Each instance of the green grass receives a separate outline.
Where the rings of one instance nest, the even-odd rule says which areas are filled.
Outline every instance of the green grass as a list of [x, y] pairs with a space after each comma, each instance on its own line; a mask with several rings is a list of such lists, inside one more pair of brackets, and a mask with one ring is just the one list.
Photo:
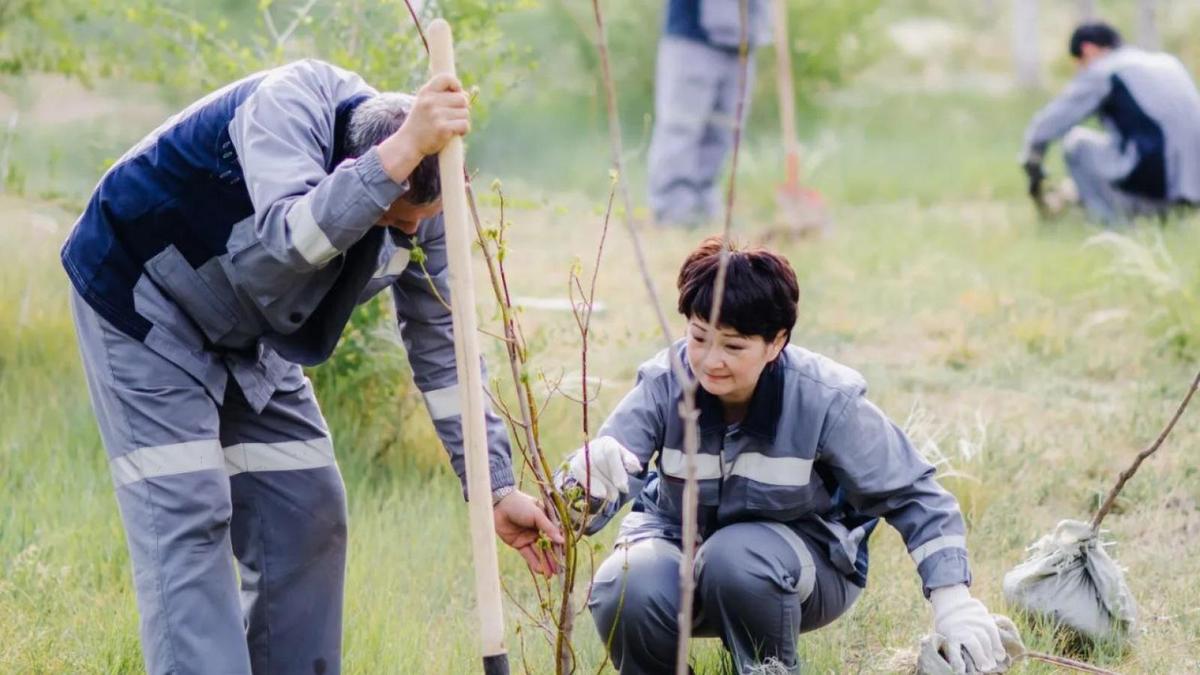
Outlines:
[[[1023, 558], [1024, 548], [1062, 518], [1085, 518], [1121, 467], [1157, 432], [1190, 379], [1194, 355], [1199, 218], [1143, 227], [1122, 244], [1085, 245], [1097, 231], [1074, 217], [1049, 226], [1034, 221], [1013, 162], [1022, 126], [1035, 100], [967, 94], [867, 95], [851, 89], [832, 101], [827, 121], [804, 132], [814, 148], [829, 148], [811, 178], [835, 206], [836, 232], [825, 239], [781, 242], [802, 280], [802, 312], [794, 340], [863, 371], [875, 399], [931, 457], [940, 459], [968, 520], [977, 594], [995, 611], [1006, 611], [999, 592], [1002, 575]], [[3, 198], [0, 209], [0, 494], [0, 668], [6, 672], [137, 672], [140, 668], [135, 607], [121, 526], [79, 365], [56, 251], [75, 214], [40, 199]], [[359, 349], [368, 364], [350, 372], [314, 371], [336, 441], [351, 508], [351, 548], [346, 610], [345, 664], [347, 673], [471, 672], [477, 662], [466, 513], [396, 345], [385, 336], [364, 336]], [[1200, 456], [1200, 420], [1193, 411], [1127, 489], [1119, 510], [1106, 522], [1141, 608], [1142, 633], [1127, 654], [1101, 647], [1087, 658], [1121, 672], [1180, 672], [1200, 670]], [[499, 141], [478, 142], [480, 167], [503, 176], [512, 201], [511, 282], [516, 295], [561, 296], [575, 256], [590, 266], [599, 232], [608, 151], [596, 134], [506, 155]], [[893, 672], [931, 626], [917, 577], [896, 533], [884, 526], [873, 539], [870, 586], [846, 618], [801, 640], [803, 657], [813, 672]], [[605, 381], [592, 419], [603, 417], [633, 380], [636, 366], [662, 344], [635, 269], [629, 237], [614, 224], [602, 267], [589, 371]], [[768, 218], [778, 156], [766, 137], [748, 141], [735, 226], [748, 237]], [[522, 317], [535, 347], [535, 365], [551, 379], [579, 372], [578, 339], [569, 316], [529, 311]], [[676, 265], [701, 233], [645, 229], [651, 269], [668, 308]], [[510, 653], [531, 672], [550, 672], [548, 647], [509, 602]], [[579, 444], [580, 408], [560, 398], [547, 408], [543, 436], [557, 455]], [[531, 584], [516, 554], [501, 550], [504, 584], [522, 603], [531, 604]], [[1167, 276], [1133, 272], [1129, 251], [1152, 250], [1161, 236]], [[578, 625], [579, 661], [594, 671], [603, 656], [587, 615]], [[694, 647], [702, 672], [721, 672], [720, 649], [711, 639]], [[1046, 628], [1024, 623], [1026, 643], [1043, 651], [1063, 648]], [[499, 344], [488, 344], [492, 374], [507, 388]], [[72, 138], [63, 127], [38, 130], [36, 138]], [[602, 556], [613, 532], [596, 539]], [[630, 178], [641, 178], [635, 152]], [[1051, 672], [1031, 664], [1021, 672]]]

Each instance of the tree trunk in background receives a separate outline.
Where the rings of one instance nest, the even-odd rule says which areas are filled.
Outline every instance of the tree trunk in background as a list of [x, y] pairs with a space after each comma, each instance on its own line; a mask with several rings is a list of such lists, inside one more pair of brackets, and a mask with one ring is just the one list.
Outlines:
[[1085, 22], [1093, 20], [1097, 17], [1096, 3], [1095, 0], [1077, 0], [1078, 10], [1078, 17], [1080, 22]]
[[1012, 47], [1016, 81], [1019, 87], [1033, 89], [1041, 86], [1037, 24], [1038, 20], [1038, 0], [1013, 0]]
[[1159, 50], [1162, 46], [1157, 24], [1157, 0], [1138, 0], [1137, 39], [1138, 45], [1145, 49], [1152, 50]]

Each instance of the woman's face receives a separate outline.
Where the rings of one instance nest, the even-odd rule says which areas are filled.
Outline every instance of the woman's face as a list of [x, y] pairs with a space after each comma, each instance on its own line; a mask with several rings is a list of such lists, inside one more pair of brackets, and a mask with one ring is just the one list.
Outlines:
[[769, 342], [760, 336], [745, 336], [728, 326], [723, 325], [714, 330], [704, 321], [698, 317], [690, 317], [687, 328], [687, 357], [692, 371], [705, 391], [717, 397], [725, 404], [743, 404], [750, 400], [763, 369], [777, 357], [786, 344], [786, 332], [781, 330], [774, 340]]

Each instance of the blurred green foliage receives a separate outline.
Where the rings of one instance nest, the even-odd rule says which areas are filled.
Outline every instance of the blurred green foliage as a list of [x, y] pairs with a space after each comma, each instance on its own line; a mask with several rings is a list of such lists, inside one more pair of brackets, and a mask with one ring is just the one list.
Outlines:
[[[596, 46], [596, 28], [592, 3], [549, 0], [534, 4], [526, 12], [500, 17], [509, 38], [530, 46], [536, 58], [539, 85], [524, 92], [524, 100], [533, 106], [584, 111], [588, 124], [604, 128], [604, 103]], [[877, 28], [876, 15], [883, 0], [787, 0], [789, 37], [799, 106], [812, 110], [818, 95], [860, 71], [877, 55], [871, 33]], [[666, 6], [666, 1], [614, 0], [602, 2], [614, 79], [618, 88], [622, 116], [637, 126], [643, 116], [653, 111], [654, 56]], [[758, 85], [755, 89], [751, 124], [776, 119], [774, 59], [768, 46], [757, 55]]]
[[[145, 92], [128, 92], [133, 82], [146, 83], [174, 108], [239, 77], [298, 58], [321, 58], [357, 72], [381, 90], [415, 90], [426, 78], [428, 57], [404, 0], [193, 0], [0, 0], [0, 74], [57, 73], [120, 96], [146, 96]], [[453, 25], [459, 71], [465, 84], [478, 90], [472, 108], [478, 130], [495, 116], [504, 133], [478, 133], [472, 140], [472, 163], [494, 172], [538, 165], [556, 175], [555, 188], [576, 175], [560, 169], [560, 158], [577, 167], [589, 163], [577, 144], [545, 143], [545, 137], [602, 139], [606, 121], [595, 40], [596, 26], [592, 3], [561, 0], [432, 0], [414, 3], [422, 25], [441, 15]], [[820, 93], [834, 87], [869, 63], [874, 55], [870, 35], [881, 0], [788, 0], [790, 39], [801, 114], [811, 114]], [[396, 358], [394, 316], [389, 302], [382, 297], [356, 310], [333, 359], [311, 373], [323, 398], [354, 399], [338, 410], [375, 410], [405, 401], [406, 410], [420, 405], [404, 360]], [[132, 141], [87, 120], [66, 135], [23, 122], [21, 137], [12, 142], [20, 157], [6, 163], [2, 181], [10, 191], [23, 192], [27, 185], [42, 196], [79, 206], [101, 172]], [[611, 0], [602, 3], [625, 127], [632, 134], [645, 134], [653, 107], [654, 54], [661, 29], [665, 1]], [[773, 53], [766, 47], [756, 55], [759, 75], [749, 124], [777, 128]], [[397, 438], [399, 416], [383, 415], [371, 432], [384, 447]], [[593, 162], [599, 185], [606, 186], [607, 152], [596, 151]], [[5, 89], [20, 90], [20, 79], [10, 77]], [[530, 162], [530, 148], [537, 148], [538, 160]]]
[[[55, 72], [97, 84], [130, 79], [158, 84], [167, 99], [180, 104], [244, 75], [302, 57], [318, 57], [355, 71], [378, 89], [413, 90], [425, 79], [428, 63], [420, 34], [414, 29], [409, 7], [401, 0], [336, 0], [328, 3], [305, 0], [260, 0], [256, 3], [188, 0], [130, 0], [119, 4], [91, 0], [21, 1], [0, 5], [0, 67], [7, 73]], [[321, 396], [354, 401], [339, 410], [395, 410], [412, 388], [406, 365], [394, 345], [394, 314], [386, 298], [377, 298], [356, 311], [332, 360], [311, 373]], [[511, 87], [516, 73], [522, 72], [526, 49], [503, 39], [495, 18], [516, 8], [518, 2], [503, 0], [456, 0], [427, 5], [417, 14], [423, 25], [440, 15], [454, 26], [457, 62], [464, 84], [481, 88], [475, 116], [486, 114], [486, 104]], [[399, 415], [371, 415], [382, 453], [398, 436]], [[23, 176], [18, 163], [4, 177], [9, 185], [18, 185]]]
[[47, 1], [33, 0], [0, 0], [0, 72], [11, 75], [17, 75], [32, 71], [50, 71], [73, 75], [84, 75], [85, 51], [76, 38], [86, 21], [86, 4], [80, 0]]
[[[119, 4], [94, 0], [12, 0], [0, 6], [0, 68], [9, 73], [51, 71], [87, 79], [131, 78], [161, 84], [169, 95], [188, 99], [254, 71], [303, 57], [322, 58], [355, 71], [379, 89], [411, 90], [423, 82], [428, 60], [404, 0], [261, 0], [250, 2], [185, 0], [128, 0]], [[503, 39], [495, 19], [516, 8], [520, 0], [455, 0], [427, 4], [418, 13], [423, 24], [441, 15], [453, 25], [460, 70], [467, 85], [481, 84], [490, 95], [506, 90], [519, 70], [524, 48]]]
[[[158, 83], [178, 98], [190, 98], [251, 72], [304, 56], [326, 59], [357, 72], [379, 89], [413, 89], [423, 81], [427, 61], [404, 0], [257, 0], [253, 3], [234, 0], [127, 0], [119, 4], [97, 0], [0, 0], [0, 72], [20, 74], [37, 71], [62, 73], [85, 79], [130, 78]], [[479, 106], [507, 97], [519, 99], [523, 107], [584, 110], [590, 123], [603, 126], [603, 108], [595, 46], [595, 23], [591, 3], [560, 0], [448, 0], [423, 3], [418, 13], [423, 23], [442, 15], [454, 26], [460, 71], [467, 85], [480, 85]], [[846, 80], [876, 57], [876, 17], [882, 0], [788, 0], [790, 42], [801, 107], [812, 108], [819, 93]], [[615, 0], [602, 4], [623, 113], [637, 120], [652, 109], [655, 46], [660, 33], [665, 2]], [[758, 118], [775, 118], [773, 58], [759, 58], [759, 82], [752, 107]]]

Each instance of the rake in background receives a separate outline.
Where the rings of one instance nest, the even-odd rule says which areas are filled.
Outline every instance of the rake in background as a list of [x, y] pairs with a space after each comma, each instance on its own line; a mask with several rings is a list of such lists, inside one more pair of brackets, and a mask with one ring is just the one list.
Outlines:
[[785, 158], [785, 181], [776, 188], [777, 222], [773, 234], [809, 235], [826, 233], [832, 224], [824, 199], [816, 190], [801, 183], [802, 163], [795, 122], [795, 100], [790, 41], [788, 35], [786, 0], [775, 0], [774, 20], [777, 90], [779, 98], [779, 111]]

